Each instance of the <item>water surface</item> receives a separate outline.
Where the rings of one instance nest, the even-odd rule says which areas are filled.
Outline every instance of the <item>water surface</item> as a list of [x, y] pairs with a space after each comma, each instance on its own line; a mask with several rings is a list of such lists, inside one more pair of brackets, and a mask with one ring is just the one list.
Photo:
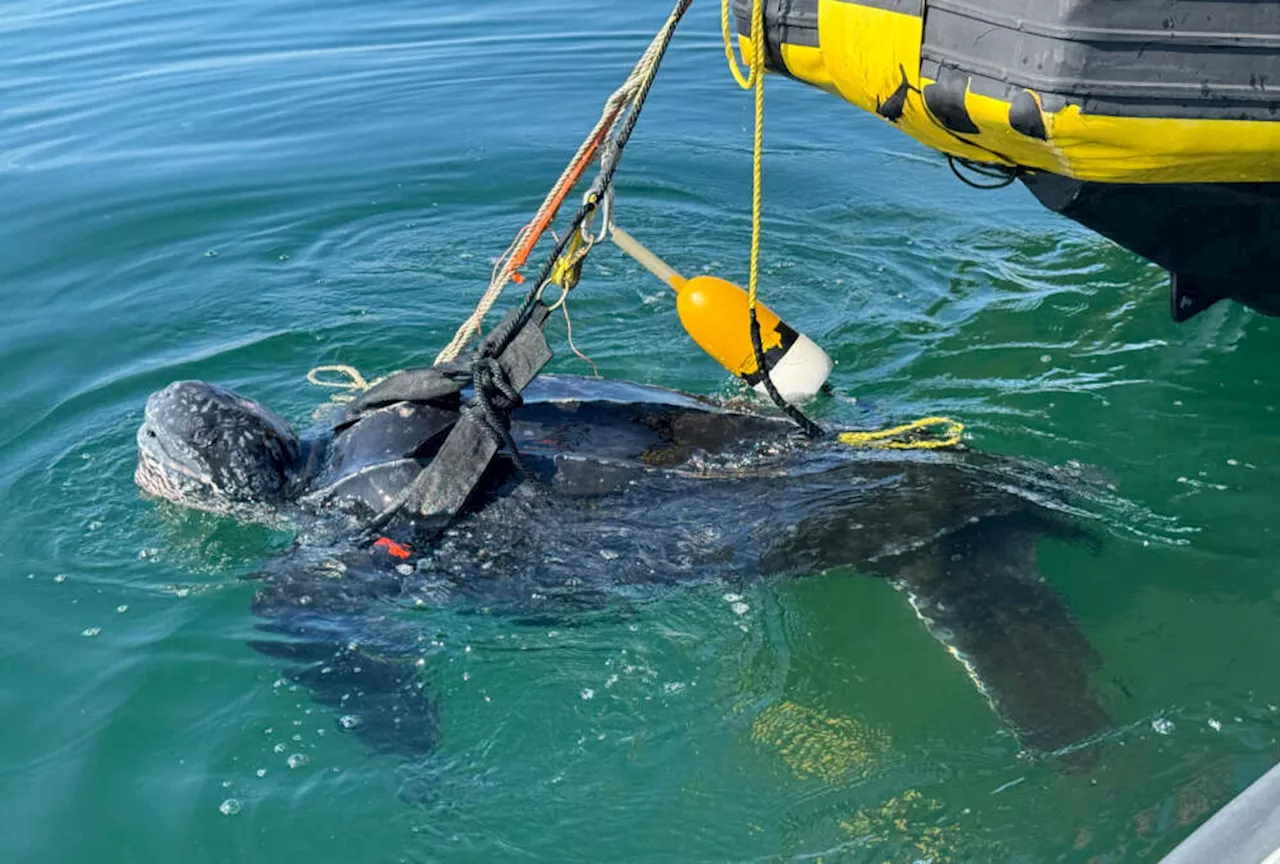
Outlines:
[[[944, 412], [967, 422], [971, 447], [1080, 469], [1114, 488], [1087, 505], [1107, 534], [1099, 553], [1046, 542], [1041, 565], [1105, 660], [1096, 684], [1115, 720], [1097, 766], [1081, 774], [1023, 756], [965, 676], [888, 585], [843, 571], [729, 597], [714, 587], [671, 593], [632, 621], [556, 631], [495, 620], [424, 619], [439, 643], [431, 676], [446, 709], [440, 754], [414, 767], [371, 754], [247, 646], [251, 589], [241, 582], [288, 536], [149, 505], [132, 488], [133, 435], [147, 393], [178, 377], [211, 378], [255, 395], [301, 423], [326, 396], [303, 381], [313, 365], [348, 362], [372, 374], [430, 361], [475, 303], [496, 257], [534, 208], [668, 9], [666, 3], [471, 2], [9, 2], [0, 16], [0, 354], [6, 378], [0, 399], [0, 576], [5, 586], [0, 643], [0, 833], [6, 862], [273, 862], [535, 860], [1121, 861], [1164, 852], [1276, 759], [1280, 595], [1274, 584], [1277, 356], [1272, 322], [1224, 305], [1179, 328], [1168, 321], [1163, 273], [1038, 206], [1023, 189], [981, 193], [956, 183], [943, 161], [875, 119], [791, 81], [769, 82], [764, 298], [839, 360], [825, 420], [860, 423]], [[751, 105], [722, 68], [716, 4], [698, 3], [678, 37], [620, 174], [618, 220], [682, 270], [746, 278]], [[706, 393], [730, 392], [725, 376], [679, 329], [672, 296], [613, 249], [598, 250], [570, 304], [577, 344], [606, 375]], [[552, 325], [556, 371], [590, 371], [567, 350], [562, 322]]]

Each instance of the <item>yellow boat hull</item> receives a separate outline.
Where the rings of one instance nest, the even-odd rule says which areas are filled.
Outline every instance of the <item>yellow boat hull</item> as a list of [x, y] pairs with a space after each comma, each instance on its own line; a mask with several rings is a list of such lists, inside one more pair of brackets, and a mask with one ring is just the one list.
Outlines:
[[[1174, 316], [1181, 321], [1221, 298], [1234, 298], [1270, 314], [1280, 314], [1280, 169], [1280, 3], [1275, 0], [940, 0], [765, 0], [765, 44], [770, 68], [820, 88], [883, 118], [922, 143], [955, 157], [1015, 171], [1044, 203], [1169, 269], [1175, 276]], [[740, 40], [749, 49], [751, 0], [734, 0]]]

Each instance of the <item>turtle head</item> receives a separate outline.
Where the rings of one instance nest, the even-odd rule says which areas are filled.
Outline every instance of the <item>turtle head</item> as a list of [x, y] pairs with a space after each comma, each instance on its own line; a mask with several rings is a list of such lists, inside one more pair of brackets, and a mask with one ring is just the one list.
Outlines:
[[149, 397], [137, 436], [139, 457], [134, 480], [143, 491], [186, 507], [220, 513], [229, 513], [273, 507], [284, 502], [292, 492], [301, 467], [301, 449], [297, 436], [283, 419], [260, 404], [223, 387], [197, 381], [178, 381]]

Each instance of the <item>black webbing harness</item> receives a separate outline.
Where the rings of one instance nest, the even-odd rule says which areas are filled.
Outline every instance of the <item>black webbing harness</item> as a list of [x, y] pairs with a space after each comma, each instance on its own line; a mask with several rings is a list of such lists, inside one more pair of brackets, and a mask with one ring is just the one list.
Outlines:
[[510, 431], [511, 412], [522, 404], [521, 392], [553, 356], [543, 332], [550, 310], [538, 300], [511, 311], [481, 344], [469, 363], [407, 370], [394, 375], [365, 392], [350, 406], [348, 422], [367, 412], [402, 401], [443, 405], [458, 404], [464, 385], [472, 384], [473, 397], [460, 407], [459, 418], [432, 460], [417, 476], [375, 519], [370, 530], [378, 530], [400, 512], [431, 527], [444, 527], [457, 516], [478, 485], [497, 452], [505, 449], [528, 478]]

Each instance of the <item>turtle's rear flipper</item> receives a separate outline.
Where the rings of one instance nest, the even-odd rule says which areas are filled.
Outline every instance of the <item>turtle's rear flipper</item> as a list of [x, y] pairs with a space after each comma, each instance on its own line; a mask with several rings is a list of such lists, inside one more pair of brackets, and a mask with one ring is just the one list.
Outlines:
[[1013, 515], [986, 519], [967, 526], [910, 555], [883, 563], [881, 571], [897, 580], [931, 633], [959, 659], [1000, 716], [1012, 727], [1024, 745], [1035, 750], [1054, 751], [1084, 742], [1107, 728], [1109, 719], [1090, 687], [1089, 676], [1100, 660], [1059, 598], [1044, 582], [1036, 564], [1036, 544], [1045, 534], [1045, 521]]
[[[1108, 728], [1108, 718], [1090, 688], [1089, 676], [1100, 660], [1063, 603], [1041, 577], [1036, 559], [1036, 543], [1045, 538], [1095, 545], [1096, 539], [1073, 522], [991, 488], [958, 484], [955, 476], [918, 465], [895, 482], [846, 484], [850, 491], [819, 497], [792, 531], [767, 550], [761, 564], [766, 572], [808, 572], [840, 566], [855, 566], [895, 581], [904, 591], [933, 636], [964, 664], [972, 679], [1027, 748], [1053, 752], [1083, 741]], [[874, 508], [858, 502], [858, 492], [882, 496]]]

